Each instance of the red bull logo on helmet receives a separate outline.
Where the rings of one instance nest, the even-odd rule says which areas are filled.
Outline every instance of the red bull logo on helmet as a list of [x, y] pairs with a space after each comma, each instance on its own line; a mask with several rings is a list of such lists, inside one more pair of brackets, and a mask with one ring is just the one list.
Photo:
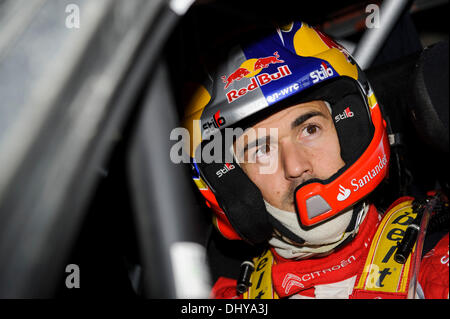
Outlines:
[[255, 59], [246, 60], [239, 68], [228, 76], [223, 76], [222, 79], [225, 84], [225, 91], [233, 82], [242, 80], [244, 78], [250, 78], [250, 84], [243, 88], [230, 90], [227, 94], [228, 103], [232, 103], [234, 101], [259, 87], [263, 86], [275, 80], [278, 80], [292, 74], [292, 73], [287, 64], [277, 68], [277, 72], [271, 74], [265, 73], [259, 73], [264, 69], [268, 68], [272, 64], [285, 63], [285, 61], [280, 59], [278, 52], [274, 52], [273, 56], [271, 56]]
[[225, 88], [223, 89], [227, 89], [231, 83], [232, 84], [235, 81], [239, 81], [246, 76], [251, 73], [250, 71], [245, 68], [241, 68], [243, 67], [239, 68], [228, 77], [228, 78], [225, 76], [222, 77], [223, 82], [226, 83]]
[[[246, 77], [252, 77], [257, 74], [261, 70], [268, 67], [270, 64], [283, 63], [285, 62], [279, 59], [280, 57], [278, 52], [274, 52], [274, 55], [257, 59], [251, 59], [246, 61], [242, 64], [240, 68], [239, 68], [227, 77], [222, 75], [223, 82], [226, 83], [224, 89], [226, 89], [235, 81], [239, 81]], [[253, 64], [253, 66], [250, 65]]]
[[256, 71], [261, 69], [266, 68], [271, 64], [282, 63], [284, 63], [284, 60], [279, 60], [280, 56], [279, 56], [278, 52], [274, 52], [274, 55], [272, 56], [261, 58], [258, 59], [255, 63], [254, 70]]

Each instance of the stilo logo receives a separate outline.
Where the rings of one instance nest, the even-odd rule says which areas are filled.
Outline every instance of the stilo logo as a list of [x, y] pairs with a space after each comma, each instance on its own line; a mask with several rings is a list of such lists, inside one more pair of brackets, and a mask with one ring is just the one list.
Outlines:
[[351, 194], [351, 190], [349, 189], [347, 189], [341, 185], [339, 185], [339, 194], [337, 196], [337, 200], [339, 201], [343, 201], [347, 199], [350, 195]]
[[347, 107], [344, 111], [344, 112], [335, 116], [335, 121], [336, 123], [340, 121], [345, 119], [354, 117], [354, 113], [350, 110], [350, 107]]
[[220, 178], [224, 175], [231, 171], [231, 170], [235, 169], [235, 167], [234, 165], [229, 163], [225, 163], [224, 168], [221, 169], [216, 172], [216, 176], [217, 174], [218, 178]]
[[207, 122], [203, 124], [203, 129], [206, 131], [211, 130], [218, 129], [226, 124], [226, 122], [225, 118], [220, 116], [220, 110], [218, 110], [211, 119]]
[[313, 81], [313, 83], [316, 83], [322, 80], [324, 80], [334, 75], [333, 69], [330, 67], [328, 67], [326, 63], [322, 62], [321, 65], [320, 69], [314, 71], [310, 73], [310, 76]]

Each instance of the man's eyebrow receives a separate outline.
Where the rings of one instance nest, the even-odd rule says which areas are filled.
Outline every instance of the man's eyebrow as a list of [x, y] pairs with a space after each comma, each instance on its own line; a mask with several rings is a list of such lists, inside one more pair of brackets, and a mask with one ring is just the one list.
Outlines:
[[291, 123], [291, 128], [293, 129], [299, 126], [311, 118], [317, 116], [321, 116], [325, 118], [327, 118], [322, 112], [316, 111], [311, 111], [300, 116]]

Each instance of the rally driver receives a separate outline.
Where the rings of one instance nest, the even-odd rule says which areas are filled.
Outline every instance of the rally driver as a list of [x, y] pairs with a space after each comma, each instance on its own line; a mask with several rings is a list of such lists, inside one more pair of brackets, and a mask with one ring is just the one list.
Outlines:
[[[219, 298], [448, 298], [448, 232], [424, 258], [418, 255], [419, 240], [403, 259], [394, 257], [409, 225], [421, 224], [421, 204], [409, 197], [398, 198], [382, 215], [367, 198], [387, 175], [390, 153], [385, 123], [373, 91], [365, 76], [345, 49], [320, 32], [304, 23], [295, 22], [278, 29], [271, 35], [235, 50], [227, 61], [209, 72], [208, 80], [196, 93], [186, 112], [185, 126], [191, 133], [191, 157], [195, 172], [194, 180], [214, 214], [214, 224], [225, 238], [257, 244], [266, 243], [268, 249], [245, 265], [249, 278], [240, 283], [233, 279], [221, 277], [214, 286], [212, 296]], [[240, 135], [233, 131], [233, 138], [227, 137], [227, 128], [241, 128]], [[214, 150], [215, 161], [204, 160], [205, 154]]]

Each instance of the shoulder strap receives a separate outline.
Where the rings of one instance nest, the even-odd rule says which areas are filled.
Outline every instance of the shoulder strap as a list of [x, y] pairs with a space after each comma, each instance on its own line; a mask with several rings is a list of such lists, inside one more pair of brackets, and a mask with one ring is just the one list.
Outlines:
[[251, 276], [250, 281], [251, 285], [246, 293], [242, 294], [244, 299], [279, 299], [279, 298], [273, 288], [272, 281], [272, 277], [271, 273], [274, 260], [273, 256], [270, 250], [267, 250], [258, 257], [254, 258], [255, 270]]
[[[372, 241], [371, 246], [364, 267], [364, 269], [355, 288], [354, 297], [361, 298], [390, 297], [403, 298], [407, 297], [409, 281], [412, 273], [411, 262], [415, 251], [415, 247], [405, 264], [399, 264], [394, 259], [394, 255], [397, 248], [397, 243], [401, 241], [408, 225], [415, 219], [416, 215], [412, 209], [412, 199], [408, 198], [403, 201], [397, 201], [395, 206], [390, 209], [384, 216]], [[272, 281], [271, 272], [274, 259], [270, 250], [266, 250], [261, 256], [254, 258], [255, 270], [250, 279], [251, 285], [249, 289], [243, 296], [244, 299], [277, 299], [279, 298], [273, 288]]]
[[408, 258], [405, 264], [397, 263], [394, 259], [394, 255], [397, 248], [397, 244], [401, 241], [405, 233], [407, 226], [415, 219], [416, 215], [412, 208], [412, 199], [408, 198], [403, 201], [397, 201], [394, 206], [384, 215], [382, 220], [372, 241], [370, 249], [365, 264], [364, 269], [355, 288], [355, 293], [361, 297], [365, 298], [369, 297], [395, 294], [399, 296], [406, 297], [409, 283], [412, 257], [415, 251], [415, 245], [412, 253]]

